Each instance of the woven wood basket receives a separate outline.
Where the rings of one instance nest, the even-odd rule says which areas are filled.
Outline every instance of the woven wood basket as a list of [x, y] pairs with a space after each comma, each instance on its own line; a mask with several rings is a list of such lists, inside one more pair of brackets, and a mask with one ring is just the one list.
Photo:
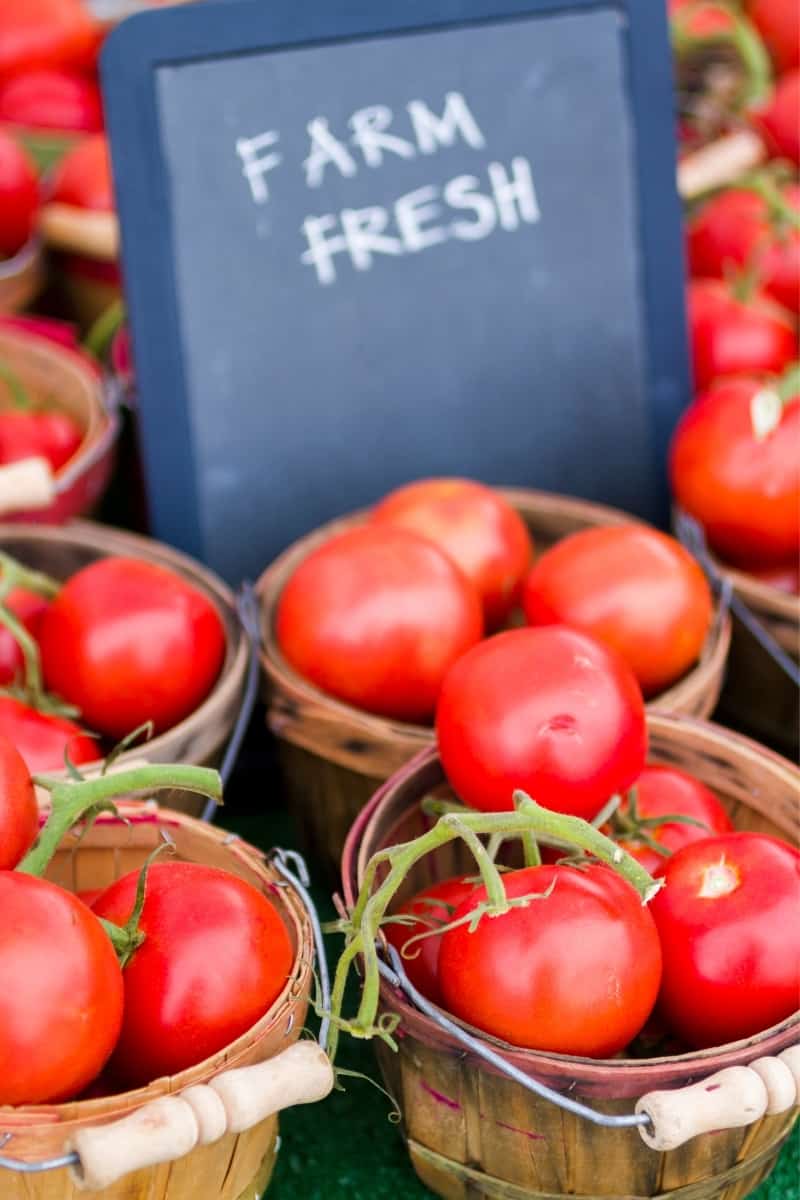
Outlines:
[[37, 239], [31, 239], [13, 256], [0, 262], [0, 313], [14, 313], [24, 308], [37, 296], [44, 282], [43, 258], [41, 245]]
[[[562, 1196], [704, 1200], [711, 1197], [742, 1200], [767, 1176], [798, 1115], [797, 1107], [745, 1127], [700, 1135], [677, 1149], [659, 1153], [646, 1146], [635, 1129], [604, 1129], [566, 1112], [488, 1068], [386, 984], [382, 983], [383, 1008], [401, 1017], [398, 1053], [376, 1045], [382, 1073], [403, 1114], [404, 1132], [414, 1168], [425, 1184], [446, 1200], [555, 1200]], [[654, 714], [649, 717], [650, 761], [683, 767], [715, 790], [728, 807], [738, 828], [777, 834], [796, 842], [800, 833], [800, 773], [791, 764], [742, 737], [711, 724]], [[636, 1099], [653, 1089], [682, 1087], [731, 1065], [746, 1065], [761, 1056], [775, 1054], [799, 1040], [799, 1014], [757, 1036], [721, 1047], [662, 1058], [595, 1060], [518, 1050], [487, 1037], [485, 1041], [527, 1074], [606, 1113], [632, 1113]], [[421, 798], [443, 785], [443, 772], [433, 749], [405, 767], [379, 791], [352, 829], [343, 857], [344, 896], [352, 905], [368, 859], [376, 850], [422, 833], [431, 823], [420, 811]], [[407, 881], [405, 896], [439, 879], [475, 866], [458, 842], [423, 860]]]
[[[262, 612], [262, 654], [268, 727], [276, 737], [284, 789], [309, 855], [324, 865], [331, 876], [335, 878], [345, 838], [354, 819], [380, 783], [434, 739], [432, 728], [387, 720], [359, 710], [324, 694], [292, 669], [281, 654], [273, 629], [281, 590], [301, 561], [328, 538], [365, 520], [363, 512], [328, 523], [290, 546], [263, 574], [257, 586]], [[502, 493], [523, 516], [532, 533], [537, 554], [569, 534], [586, 527], [628, 523], [634, 519], [619, 510], [558, 495], [522, 489], [502, 489]], [[710, 715], [720, 693], [730, 638], [730, 619], [718, 613], [697, 665], [667, 691], [654, 698], [650, 705], [662, 711], [701, 717]]]
[[[49, 340], [19, 329], [0, 328], [0, 362], [9, 366], [26, 389], [33, 402], [42, 401], [72, 417], [83, 431], [83, 439], [75, 454], [53, 476], [56, 488], [82, 463], [86, 464], [70, 486], [59, 492], [41, 507], [25, 509], [30, 500], [20, 500], [22, 484], [18, 475], [0, 492], [0, 512], [2, 519], [59, 523], [92, 510], [105, 490], [113, 465], [113, 449], [116, 423], [105, 407], [101, 377], [86, 358]], [[0, 404], [4, 407], [12, 403], [7, 387], [0, 390]], [[0, 468], [0, 481], [20, 464]]]
[[[181, 762], [215, 766], [220, 762], [242, 702], [248, 663], [248, 642], [238, 618], [234, 598], [227, 586], [210, 571], [173, 548], [148, 538], [89, 522], [77, 521], [62, 527], [0, 524], [0, 548], [31, 568], [42, 571], [58, 580], [65, 580], [73, 573], [92, 562], [111, 555], [130, 556], [171, 569], [201, 591], [214, 605], [225, 627], [227, 649], [221, 672], [212, 690], [200, 707], [182, 721], [143, 746], [136, 747], [120, 756], [119, 763], [145, 758], [152, 762]], [[168, 796], [171, 804], [197, 815], [203, 807], [203, 799], [182, 793]]]
[[[152, 1101], [208, 1081], [224, 1070], [269, 1060], [295, 1042], [303, 1028], [312, 979], [313, 939], [309, 919], [298, 896], [265, 861], [261, 852], [232, 835], [150, 802], [120, 802], [120, 820], [103, 815], [80, 841], [70, 838], [53, 860], [47, 877], [74, 892], [102, 887], [142, 865], [165, 829], [174, 841], [178, 858], [228, 870], [266, 893], [282, 915], [295, 951], [295, 963], [284, 990], [264, 1017], [238, 1040], [197, 1066], [133, 1092], [58, 1105], [0, 1108], [0, 1132], [13, 1134], [1, 1153], [30, 1162], [61, 1155], [79, 1130], [120, 1120]], [[276, 1156], [278, 1120], [274, 1114], [242, 1134], [225, 1133], [218, 1141], [195, 1148], [182, 1159], [132, 1172], [105, 1189], [88, 1193], [77, 1188], [64, 1168], [35, 1175], [21, 1175], [0, 1168], [0, 1194], [4, 1200], [74, 1200], [90, 1194], [104, 1200], [252, 1200], [267, 1187]]]

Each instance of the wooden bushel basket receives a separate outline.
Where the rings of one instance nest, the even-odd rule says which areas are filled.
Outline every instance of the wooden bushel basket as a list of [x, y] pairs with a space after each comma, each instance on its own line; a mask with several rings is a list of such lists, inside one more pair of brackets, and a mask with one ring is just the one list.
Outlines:
[[[61, 527], [18, 524], [0, 524], [0, 548], [30, 568], [44, 572], [57, 580], [65, 580], [76, 571], [101, 558], [114, 555], [137, 558], [170, 569], [202, 592], [215, 607], [223, 623], [226, 637], [226, 653], [219, 676], [210, 693], [197, 709], [182, 721], [144, 745], [135, 747], [120, 756], [119, 764], [145, 758], [152, 762], [181, 762], [212, 766], [219, 764], [242, 704], [248, 667], [249, 645], [237, 613], [234, 597], [226, 585], [210, 571], [173, 548], [148, 538], [90, 522], [77, 521]], [[203, 801], [184, 792], [168, 796], [172, 805], [198, 815], [203, 806]]]
[[[298, 1042], [304, 1023], [313, 975], [313, 934], [309, 918], [297, 893], [256, 849], [232, 835], [150, 802], [120, 802], [120, 819], [103, 815], [80, 840], [70, 836], [53, 860], [47, 877], [73, 891], [106, 886], [123, 874], [142, 865], [166, 831], [175, 844], [178, 858], [228, 870], [269, 895], [286, 925], [296, 955], [286, 987], [267, 1013], [244, 1035], [211, 1058], [175, 1076], [155, 1081], [145, 1088], [123, 1094], [61, 1104], [0, 1109], [0, 1135], [10, 1135], [0, 1151], [0, 1156], [37, 1163], [77, 1149], [87, 1170], [82, 1179], [89, 1184], [106, 1167], [123, 1177], [97, 1190], [84, 1191], [66, 1167], [26, 1176], [0, 1167], [0, 1194], [4, 1200], [74, 1200], [87, 1195], [109, 1200], [250, 1200], [264, 1193], [277, 1153], [277, 1109], [322, 1097], [331, 1069], [315, 1042]], [[211, 1128], [208, 1143], [191, 1147], [180, 1122], [187, 1104], [174, 1094], [220, 1079], [221, 1073], [240, 1068], [252, 1068], [236, 1078], [253, 1092], [253, 1075], [257, 1077], [255, 1115], [264, 1110], [264, 1074], [282, 1070], [277, 1058], [288, 1051], [293, 1077], [310, 1073], [316, 1086], [299, 1087], [284, 1083], [278, 1105], [240, 1133]], [[151, 1163], [123, 1174], [123, 1163]], [[270, 1067], [255, 1073], [253, 1066], [271, 1060]], [[127, 1127], [112, 1128], [112, 1124], [127, 1118]], [[159, 1145], [170, 1146], [159, 1158]], [[201, 1100], [210, 1090], [202, 1087]], [[158, 1108], [144, 1110], [155, 1101]]]
[[[0, 328], [0, 362], [8, 366], [18, 378], [34, 402], [41, 401], [71, 417], [83, 431], [83, 439], [75, 454], [55, 473], [40, 457], [0, 466], [0, 518], [7, 520], [61, 523], [73, 517], [90, 512], [103, 494], [113, 467], [114, 445], [118, 426], [117, 415], [107, 410], [101, 376], [84, 356], [46, 339], [15, 328]], [[2, 388], [3, 405], [11, 404], [8, 388]]]
[[[422, 748], [433, 743], [433, 728], [392, 721], [366, 713], [327, 695], [297, 674], [281, 654], [275, 635], [275, 619], [281, 592], [295, 569], [310, 552], [335, 535], [363, 522], [366, 514], [357, 513], [329, 523], [291, 545], [264, 573], [256, 586], [261, 606], [262, 655], [268, 726], [276, 738], [284, 790], [310, 857], [326, 866], [332, 877], [337, 873], [344, 842], [352, 822], [378, 786]], [[565, 536], [584, 528], [632, 522], [633, 518], [618, 510], [559, 495], [523, 489], [501, 489], [501, 494], [520, 512], [532, 533], [537, 555]], [[718, 610], [698, 663], [677, 683], [650, 702], [653, 709], [703, 718], [713, 712], [722, 684], [730, 637], [730, 618]]]
[[[382, 1010], [400, 1015], [397, 1054], [376, 1041], [377, 1053], [387, 1086], [400, 1105], [411, 1162], [425, 1185], [447, 1200], [555, 1200], [562, 1196], [704, 1200], [721, 1195], [726, 1200], [742, 1200], [767, 1176], [797, 1117], [796, 1097], [800, 1092], [800, 1051], [794, 1051], [794, 1107], [731, 1129], [715, 1118], [698, 1127], [710, 1130], [669, 1151], [651, 1150], [635, 1128], [602, 1129], [538, 1096], [490, 1068], [406, 1000], [398, 990], [381, 981]], [[764, 1056], [777, 1056], [800, 1041], [800, 1014], [746, 1040], [719, 1047], [656, 1058], [596, 1060], [520, 1050], [472, 1030], [468, 1031], [528, 1076], [607, 1114], [633, 1113], [636, 1101], [654, 1090], [682, 1089], [729, 1067], [745, 1067]], [[738, 828], [775, 834], [796, 842], [800, 831], [798, 796], [800, 773], [791, 764], [742, 737], [714, 725], [652, 713], [649, 719], [650, 761], [678, 766], [702, 780], [724, 800]], [[435, 751], [429, 750], [387, 782], [359, 818], [348, 839], [343, 860], [344, 898], [353, 905], [369, 858], [375, 851], [423, 833], [432, 823], [420, 810], [421, 798], [443, 785], [443, 773]], [[418, 863], [397, 901], [434, 881], [475, 867], [459, 841]], [[717, 1081], [700, 1098], [705, 1105], [718, 1086]], [[690, 1098], [672, 1096], [672, 1104], [692, 1103]], [[740, 1099], [734, 1086], [734, 1109]]]
[[38, 294], [44, 281], [43, 257], [41, 244], [37, 238], [31, 238], [19, 251], [10, 258], [0, 261], [0, 313], [4, 314], [15, 313], [26, 307]]

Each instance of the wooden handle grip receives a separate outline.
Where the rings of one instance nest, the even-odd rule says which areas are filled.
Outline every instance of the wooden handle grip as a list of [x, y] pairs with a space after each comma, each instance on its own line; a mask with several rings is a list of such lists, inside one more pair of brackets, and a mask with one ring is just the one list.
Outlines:
[[255, 1065], [224, 1072], [207, 1084], [194, 1086], [175, 1096], [155, 1100], [115, 1123], [78, 1130], [66, 1148], [77, 1152], [81, 1163], [69, 1169], [73, 1181], [80, 1190], [100, 1191], [131, 1172], [181, 1158], [196, 1146], [212, 1143], [227, 1133], [241, 1133], [275, 1113], [292, 1105], [324, 1099], [334, 1086], [333, 1067], [318, 1043], [306, 1040], [290, 1046], [278, 1056]]
[[679, 163], [677, 172], [679, 192], [683, 200], [691, 200], [710, 190], [732, 183], [743, 174], [755, 167], [767, 157], [767, 149], [763, 141], [754, 130], [744, 129], [726, 135], [687, 155]]
[[54, 481], [50, 465], [46, 459], [39, 457], [33, 457], [8, 464], [0, 468], [0, 514], [20, 510], [46, 508], [55, 500]]
[[795, 1047], [778, 1057], [757, 1059], [751, 1066], [729, 1067], [691, 1086], [670, 1091], [655, 1091], [643, 1096], [636, 1105], [636, 1112], [649, 1115], [651, 1126], [639, 1126], [640, 1134], [648, 1146], [659, 1151], [674, 1149], [702, 1133], [744, 1126], [759, 1120], [763, 1115], [786, 1111], [798, 1102], [799, 1094], [795, 1074], [800, 1048]]
[[58, 202], [48, 202], [41, 208], [39, 216], [39, 228], [44, 241], [53, 248], [108, 262], [116, 261], [119, 249], [119, 228], [115, 213], [88, 210]]

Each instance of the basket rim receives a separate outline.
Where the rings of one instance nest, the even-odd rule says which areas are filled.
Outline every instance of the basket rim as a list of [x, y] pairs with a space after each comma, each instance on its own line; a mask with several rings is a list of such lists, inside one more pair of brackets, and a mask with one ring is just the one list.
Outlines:
[[226, 583], [207, 567], [169, 545], [139, 534], [86, 520], [77, 519], [60, 526], [54, 525], [0, 522], [0, 546], [18, 540], [36, 541], [44, 545], [61, 544], [87, 547], [109, 557], [119, 555], [139, 558], [176, 571], [206, 594], [217, 609], [226, 632], [226, 656], [214, 686], [199, 706], [185, 718], [142, 745], [136, 746], [120, 755], [118, 762], [123, 763], [133, 758], [157, 761], [169, 739], [185, 737], [214, 717], [218, 708], [223, 707], [243, 685], [249, 654], [248, 640], [239, 620], [233, 593]]
[[[598, 1059], [531, 1050], [509, 1044], [469, 1025], [448, 1013], [451, 1019], [528, 1073], [573, 1080], [579, 1085], [622, 1085], [626, 1090], [638, 1084], [646, 1088], [702, 1072], [706, 1073], [785, 1048], [800, 1035], [800, 1008], [793, 1015], [751, 1037], [702, 1050], [687, 1051], [681, 1054], [632, 1059]], [[421, 772], [440, 766], [438, 752], [435, 746], [425, 748], [380, 787], [359, 814], [348, 835], [340, 863], [344, 903], [351, 908], [361, 882], [366, 859], [365, 838], [398, 790], [412, 784]], [[711, 722], [666, 713], [648, 712], [648, 732], [675, 736], [688, 729], [714, 743], [721, 739], [733, 745], [738, 752], [761, 759], [767, 767], [783, 776], [786, 784], [800, 792], [800, 767], [747, 737]], [[382, 1001], [400, 1014], [404, 1028], [428, 1044], [442, 1046], [454, 1053], [465, 1054], [464, 1048], [419, 1011], [401, 993], [381, 979]], [[417, 801], [409, 798], [409, 811]], [[481, 1069], [492, 1069], [481, 1061]]]
[[[267, 1011], [251, 1028], [230, 1044], [201, 1062], [172, 1076], [164, 1076], [143, 1087], [102, 1097], [51, 1104], [12, 1106], [0, 1106], [0, 1126], [6, 1131], [21, 1133], [56, 1124], [66, 1126], [102, 1118], [113, 1119], [158, 1098], [173, 1094], [212, 1077], [221, 1071], [238, 1065], [238, 1061], [284, 1013], [288, 1013], [300, 998], [309, 996], [313, 972], [314, 941], [309, 917], [295, 889], [269, 863], [267, 854], [238, 836], [176, 810], [161, 806], [154, 800], [137, 801], [121, 799], [116, 803], [121, 817], [101, 813], [93, 828], [142, 824], [186, 827], [193, 833], [227, 849], [233, 857], [240, 860], [261, 879], [293, 931], [296, 943], [296, 951], [291, 971], [281, 992]], [[91, 829], [83, 841], [91, 845]], [[76, 1105], [82, 1112], [75, 1116]]]
[[[334, 536], [366, 522], [371, 509], [363, 508], [328, 521], [291, 543], [262, 573], [254, 587], [259, 601], [261, 634], [260, 663], [270, 687], [318, 710], [324, 710], [329, 720], [338, 720], [358, 737], [368, 735], [376, 742], [395, 742], [410, 754], [430, 743], [434, 735], [433, 726], [400, 721], [367, 712], [323, 691], [296, 671], [281, 652], [275, 633], [275, 618], [281, 594], [293, 571], [311, 552]], [[721, 677], [728, 655], [732, 633], [732, 622], [729, 612], [720, 617], [720, 602], [713, 597], [713, 618], [699, 657], [693, 666], [669, 687], [646, 702], [648, 710], [686, 704], [710, 682]], [[496, 487], [497, 491], [519, 511], [536, 508], [538, 512], [564, 515], [602, 525], [640, 524], [652, 529], [656, 528], [633, 515], [605, 505], [557, 493], [517, 487]]]

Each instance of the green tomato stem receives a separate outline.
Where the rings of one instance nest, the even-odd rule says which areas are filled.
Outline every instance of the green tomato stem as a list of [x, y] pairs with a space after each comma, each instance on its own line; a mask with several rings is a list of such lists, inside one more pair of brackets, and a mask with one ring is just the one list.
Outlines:
[[14, 409], [26, 411], [33, 407], [28, 391], [20, 377], [7, 363], [0, 361], [0, 380], [5, 383], [9, 391]]

